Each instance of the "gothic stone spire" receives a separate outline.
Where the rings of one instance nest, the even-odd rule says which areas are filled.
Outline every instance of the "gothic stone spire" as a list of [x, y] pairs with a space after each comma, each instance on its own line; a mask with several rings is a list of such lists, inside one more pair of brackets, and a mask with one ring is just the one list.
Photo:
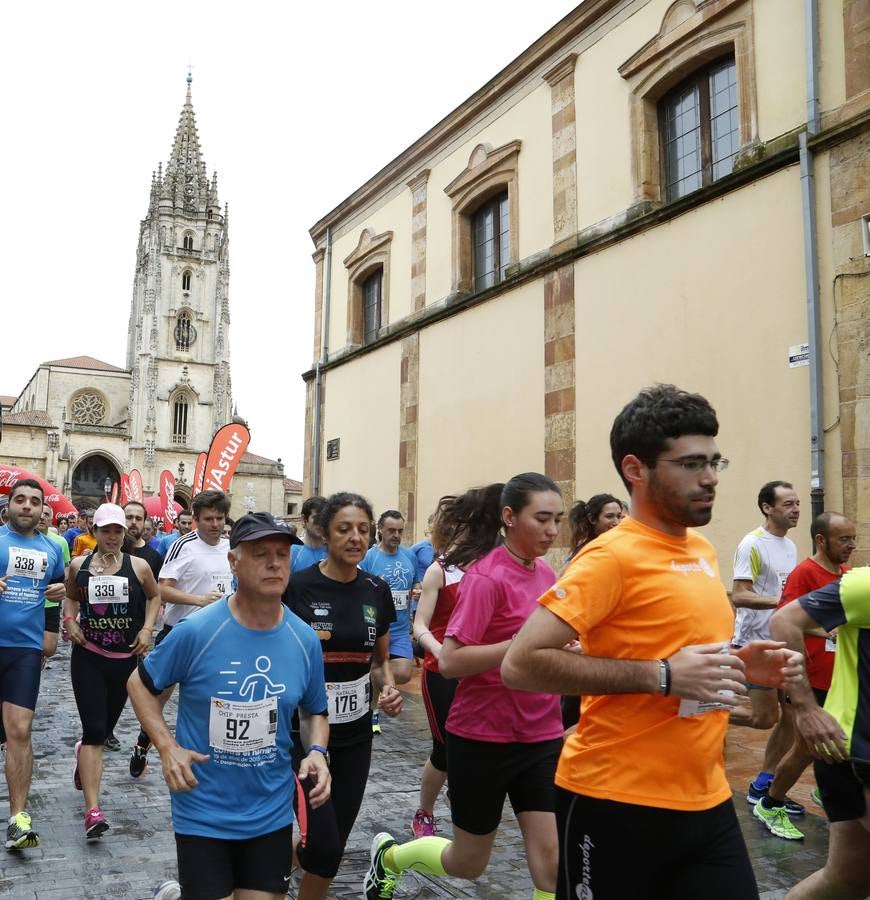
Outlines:
[[170, 200], [175, 211], [185, 211], [193, 214], [204, 212], [209, 203], [210, 185], [200, 147], [191, 97], [191, 85], [192, 77], [188, 73], [186, 98], [180, 116], [168, 164], [166, 168], [160, 193], [162, 199]]

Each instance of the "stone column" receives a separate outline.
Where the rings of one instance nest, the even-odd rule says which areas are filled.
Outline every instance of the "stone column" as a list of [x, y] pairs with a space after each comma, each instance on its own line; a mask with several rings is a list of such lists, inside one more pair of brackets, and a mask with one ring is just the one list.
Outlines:
[[419, 386], [419, 333], [415, 332], [402, 340], [401, 348], [399, 466], [399, 499], [398, 508], [406, 518], [405, 539], [411, 543], [415, 542], [416, 496], [417, 486], [417, 453]]
[[430, 170], [425, 169], [408, 183], [412, 196], [411, 292], [415, 311], [421, 309], [425, 306], [426, 294], [426, 249], [427, 227], [427, 187]]
[[[575, 338], [574, 267], [569, 265], [547, 275], [544, 285], [544, 321], [545, 409], [544, 430], [545, 452], [545, 474], [558, 484], [562, 492], [566, 511], [574, 501], [575, 489], [576, 443]], [[567, 547], [568, 539], [567, 529], [563, 529], [550, 561], [560, 567], [565, 558], [561, 548]]]
[[846, 95], [850, 99], [870, 88], [870, 0], [843, 0], [845, 67]]
[[319, 247], [312, 256], [316, 266], [315, 283], [314, 320], [313, 351], [312, 360], [315, 364], [320, 358], [322, 338], [322, 318], [325, 250]]
[[561, 243], [576, 235], [578, 226], [577, 207], [577, 168], [576, 145], [575, 94], [574, 79], [577, 55], [572, 52], [542, 76], [551, 85], [552, 111], [553, 199], [553, 226], [554, 232], [553, 249], [556, 253]]

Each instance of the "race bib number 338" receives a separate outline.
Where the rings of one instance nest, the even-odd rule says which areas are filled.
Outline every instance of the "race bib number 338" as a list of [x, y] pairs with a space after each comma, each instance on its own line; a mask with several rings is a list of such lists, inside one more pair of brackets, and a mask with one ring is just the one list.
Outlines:
[[278, 711], [277, 698], [273, 697], [251, 703], [230, 701], [212, 697], [210, 701], [209, 728], [209, 743], [212, 748], [231, 753], [245, 753], [275, 746], [278, 723]]
[[39, 580], [46, 576], [48, 564], [48, 555], [44, 552], [26, 548], [10, 547], [6, 575], [31, 578]]

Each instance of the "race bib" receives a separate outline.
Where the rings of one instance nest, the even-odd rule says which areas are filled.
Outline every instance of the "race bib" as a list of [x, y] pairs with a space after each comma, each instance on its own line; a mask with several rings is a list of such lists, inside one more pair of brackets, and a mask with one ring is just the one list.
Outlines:
[[835, 653], [837, 649], [837, 644], [836, 640], [829, 639], [828, 637], [825, 641], [825, 651]]
[[209, 728], [209, 743], [212, 748], [226, 752], [239, 754], [269, 748], [275, 746], [278, 726], [278, 708], [276, 696], [250, 703], [224, 700], [212, 697], [210, 701]]
[[358, 720], [368, 712], [371, 698], [370, 676], [366, 674], [355, 681], [345, 682], [326, 683], [326, 688], [328, 699], [328, 716], [330, 724], [342, 724]]
[[92, 576], [88, 583], [88, 600], [91, 605], [122, 604], [126, 606], [129, 598], [129, 583], [126, 577], [114, 575], [110, 576]]
[[40, 580], [46, 576], [48, 565], [48, 557], [47, 553], [29, 548], [22, 548], [10, 547], [6, 575], [30, 578]]
[[[679, 717], [691, 717], [724, 710], [730, 711], [733, 708], [723, 703], [708, 701], [701, 701], [686, 699], [682, 699], [679, 708]], [[720, 691], [723, 696], [729, 695], [733, 697], [733, 691]]]
[[396, 612], [404, 611], [409, 608], [409, 598], [410, 592], [407, 590], [400, 591], [394, 590], [391, 592]]
[[230, 573], [215, 573], [211, 575], [211, 589], [220, 591], [221, 594], [225, 596], [231, 592], [232, 576]]

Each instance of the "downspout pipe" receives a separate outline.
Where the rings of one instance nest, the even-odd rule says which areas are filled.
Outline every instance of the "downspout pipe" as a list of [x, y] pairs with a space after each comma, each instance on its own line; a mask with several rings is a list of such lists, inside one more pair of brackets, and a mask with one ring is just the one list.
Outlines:
[[814, 155], [807, 141], [820, 130], [818, 8], [817, 0], [804, 0], [807, 113], [806, 129], [799, 136], [800, 181], [801, 192], [809, 357], [811, 487], [811, 508], [813, 518], [824, 510], [825, 492], [823, 402], [819, 273], [814, 174]]
[[322, 366], [328, 361], [331, 280], [332, 240], [331, 225], [326, 228], [326, 247], [325, 252], [322, 308], [320, 357], [315, 366], [314, 407], [312, 445], [313, 465], [312, 484], [312, 495], [321, 494], [322, 448], [321, 444], [322, 394], [323, 385], [322, 374]]

